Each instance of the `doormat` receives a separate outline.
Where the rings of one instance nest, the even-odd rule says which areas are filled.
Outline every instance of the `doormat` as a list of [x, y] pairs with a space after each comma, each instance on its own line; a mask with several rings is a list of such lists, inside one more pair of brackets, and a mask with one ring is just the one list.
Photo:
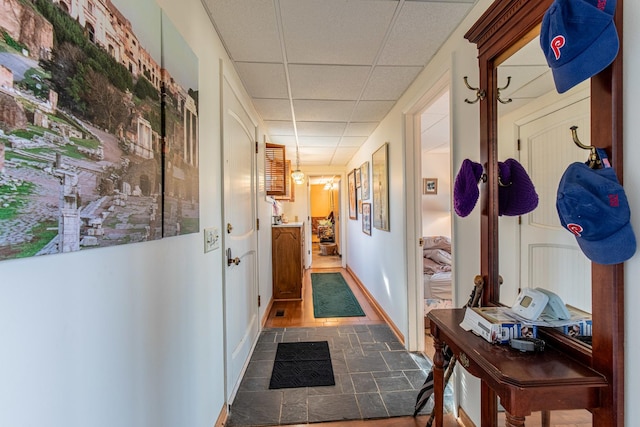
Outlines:
[[278, 343], [277, 350], [269, 386], [269, 389], [326, 386], [336, 385], [327, 341], [319, 341], [317, 342], [304, 342]]
[[315, 318], [340, 317], [347, 317], [366, 316], [358, 302], [355, 296], [344, 279], [341, 273], [311, 273], [314, 314]]

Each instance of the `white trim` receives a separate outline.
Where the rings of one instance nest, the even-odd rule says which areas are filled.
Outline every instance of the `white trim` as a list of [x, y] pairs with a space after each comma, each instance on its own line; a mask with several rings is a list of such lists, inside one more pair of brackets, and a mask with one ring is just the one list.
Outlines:
[[404, 148], [405, 179], [406, 187], [405, 199], [406, 212], [405, 239], [407, 259], [406, 263], [408, 318], [408, 330], [406, 338], [406, 345], [409, 351], [424, 351], [424, 299], [422, 249], [417, 242], [422, 236], [422, 198], [421, 177], [422, 155], [420, 124], [421, 115], [427, 107], [450, 87], [450, 74], [448, 69], [432, 87], [427, 90], [407, 111], [404, 115], [405, 141]]

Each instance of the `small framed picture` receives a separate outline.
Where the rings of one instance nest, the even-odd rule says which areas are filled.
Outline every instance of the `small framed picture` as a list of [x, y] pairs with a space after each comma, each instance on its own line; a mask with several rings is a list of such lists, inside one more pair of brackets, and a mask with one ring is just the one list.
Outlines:
[[362, 206], [362, 230], [365, 234], [370, 235], [371, 235], [371, 203], [363, 203]]
[[357, 219], [357, 198], [355, 178], [355, 170], [353, 170], [347, 174], [348, 190], [349, 212], [349, 219]]
[[363, 200], [367, 200], [370, 198], [369, 171], [369, 162], [365, 161], [360, 167], [361, 178], [362, 198]]
[[354, 168], [355, 176], [356, 188], [361, 188], [361, 172], [360, 168], [356, 168], [355, 170]]
[[423, 181], [423, 194], [428, 195], [435, 195], [437, 194], [438, 186], [438, 179], [436, 178], [424, 178]]

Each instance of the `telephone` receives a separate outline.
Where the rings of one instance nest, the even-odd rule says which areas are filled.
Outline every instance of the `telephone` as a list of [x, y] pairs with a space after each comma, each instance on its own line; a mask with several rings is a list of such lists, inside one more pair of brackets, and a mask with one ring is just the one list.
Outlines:
[[528, 288], [524, 288], [517, 297], [515, 303], [511, 308], [513, 312], [521, 317], [530, 320], [536, 320], [541, 315], [549, 300], [549, 296], [545, 293], [537, 289]]
[[570, 319], [570, 314], [566, 306], [560, 297], [556, 294], [544, 288], [524, 288], [518, 296], [511, 310], [521, 317], [530, 320], [537, 320], [541, 315], [551, 320], [566, 319]]
[[548, 296], [548, 301], [546, 306], [543, 310], [542, 315], [555, 320], [558, 319], [567, 320], [565, 319], [570, 319], [571, 316], [565, 304], [560, 297], [556, 294], [546, 289], [542, 288], [536, 288], [536, 290], [540, 291]]

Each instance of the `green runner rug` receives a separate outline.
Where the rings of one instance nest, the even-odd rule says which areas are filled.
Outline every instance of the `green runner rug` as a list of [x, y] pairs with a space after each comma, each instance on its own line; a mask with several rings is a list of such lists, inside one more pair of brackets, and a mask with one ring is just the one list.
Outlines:
[[312, 289], [314, 312], [315, 318], [365, 316], [365, 314], [351, 290], [340, 273], [311, 273]]

